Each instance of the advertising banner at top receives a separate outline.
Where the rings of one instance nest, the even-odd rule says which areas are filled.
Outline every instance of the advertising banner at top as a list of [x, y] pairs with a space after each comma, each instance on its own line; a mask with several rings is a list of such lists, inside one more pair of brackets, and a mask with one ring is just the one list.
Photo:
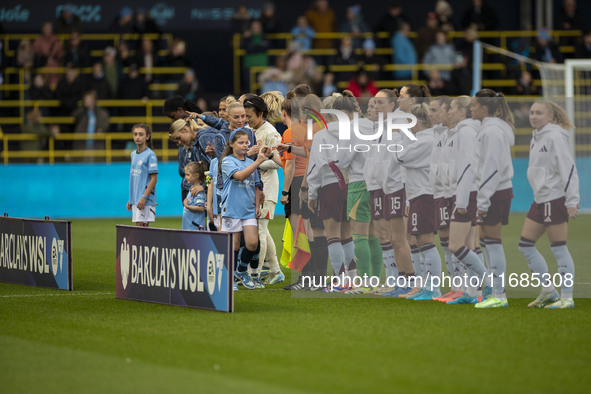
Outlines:
[[0, 217], [0, 281], [66, 290], [73, 290], [72, 270], [71, 221], [37, 220], [5, 217]]
[[[78, 16], [83, 24], [84, 32], [109, 32], [121, 14], [126, 14], [128, 9], [133, 13], [140, 11], [149, 13], [161, 30], [168, 32], [184, 30], [226, 30], [232, 28], [232, 18], [238, 6], [238, 2], [230, 0], [220, 0], [213, 2], [200, 0], [192, 1], [151, 1], [129, 0], [119, 6], [102, 1], [94, 1], [71, 3], [52, 0], [40, 2], [27, 0], [25, 1], [4, 1], [0, 6], [0, 22], [6, 32], [39, 32], [44, 21], [55, 21], [60, 16], [67, 5], [71, 7], [74, 14]], [[249, 14], [257, 20], [261, 15], [263, 0], [248, 1]]]
[[116, 298], [126, 299], [229, 312], [233, 312], [233, 256], [231, 246], [231, 235], [226, 233], [176, 230], [117, 225], [116, 247]]

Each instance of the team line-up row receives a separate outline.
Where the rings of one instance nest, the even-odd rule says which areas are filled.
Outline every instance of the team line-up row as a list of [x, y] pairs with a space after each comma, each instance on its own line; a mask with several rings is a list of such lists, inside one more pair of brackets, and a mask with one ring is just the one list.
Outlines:
[[[508, 307], [504, 281], [494, 279], [506, 276], [506, 261], [501, 238], [502, 226], [507, 224], [511, 203], [513, 170], [510, 149], [514, 142], [513, 117], [502, 94], [485, 88], [473, 96], [429, 98], [428, 87], [408, 84], [399, 91], [383, 89], [370, 99], [364, 115], [356, 99], [347, 91], [321, 100], [302, 84], [283, 97], [276, 92], [258, 96], [251, 94], [220, 99], [219, 115], [202, 113], [190, 102], [176, 96], [165, 102], [164, 111], [172, 120], [169, 137], [179, 145], [179, 173], [182, 177], [183, 228], [199, 230], [209, 228], [234, 233], [235, 281], [250, 289], [264, 287], [262, 275], [266, 272], [265, 284], [284, 281], [277, 259], [275, 246], [268, 228], [280, 192], [277, 170], [283, 168], [284, 180], [280, 200], [296, 237], [296, 229], [305, 229], [310, 255], [299, 280], [285, 287], [294, 290], [321, 290], [318, 286], [302, 283], [302, 278], [325, 277], [329, 260], [334, 275], [380, 277], [383, 265], [387, 278], [422, 277], [422, 284], [409, 279], [406, 286], [372, 288], [367, 282], [350, 288], [330, 287], [334, 291], [376, 294], [418, 300], [436, 300], [454, 304], [474, 304], [478, 308]], [[533, 128], [527, 177], [534, 192], [534, 200], [523, 226], [519, 248], [532, 272], [542, 278], [540, 294], [529, 307], [574, 308], [572, 281], [560, 280], [560, 295], [549, 277], [547, 263], [534, 244], [546, 232], [562, 278], [574, 278], [574, 263], [566, 245], [568, 219], [577, 217], [579, 200], [577, 171], [568, 146], [568, 129], [572, 128], [564, 110], [551, 101], [534, 102], [530, 110], [530, 122]], [[132, 132], [138, 148], [132, 155], [128, 209], [133, 210], [133, 221], [146, 225], [155, 218], [157, 159], [148, 146], [151, 133], [146, 125], [135, 125]], [[426, 278], [441, 277], [443, 263], [434, 243], [434, 233], [438, 233], [448, 273], [452, 277], [468, 275], [483, 278], [481, 296], [476, 285], [455, 286], [442, 297], [439, 284]], [[396, 151], [341, 148], [363, 144], [369, 147], [386, 143], [402, 147]], [[409, 124], [409, 132], [384, 132], [390, 124]], [[271, 124], [280, 120], [287, 128], [281, 136]], [[261, 271], [260, 259], [269, 265], [269, 271]], [[343, 127], [356, 127], [355, 132], [344, 133]], [[351, 136], [348, 142], [338, 138], [343, 135]]]

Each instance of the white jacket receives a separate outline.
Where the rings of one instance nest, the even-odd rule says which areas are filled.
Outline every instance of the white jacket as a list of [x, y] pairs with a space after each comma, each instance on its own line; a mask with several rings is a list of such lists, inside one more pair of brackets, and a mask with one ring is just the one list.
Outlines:
[[323, 129], [319, 131], [314, 135], [310, 152], [309, 163], [307, 169], [308, 196], [309, 200], [317, 200], [319, 191], [322, 187], [333, 183], [337, 183], [338, 179], [328, 164], [332, 161], [336, 160], [336, 149], [324, 149], [329, 146], [337, 147], [339, 140], [339, 122], [332, 122], [327, 124], [328, 128]]
[[[394, 154], [391, 150], [395, 149], [395, 144], [400, 144], [400, 132], [393, 130], [392, 136], [392, 140], [388, 140], [387, 115], [385, 115], [386, 119], [384, 119], [382, 125], [378, 122], [373, 122], [373, 130], [364, 134], [376, 134], [381, 126], [382, 132], [380, 137], [373, 141], [368, 141], [369, 145], [373, 144], [371, 154], [367, 156], [364, 167], [364, 175], [368, 191], [380, 190], [385, 188], [392, 189], [393, 186], [387, 186], [388, 178], [398, 178], [397, 174], [390, 174], [391, 168], [395, 171], [397, 167], [392, 167], [391, 161]], [[406, 115], [397, 108], [394, 112], [394, 121], [403, 124], [408, 122]], [[403, 139], [410, 141], [407, 137]]]
[[431, 153], [436, 140], [436, 132], [431, 128], [415, 133], [417, 140], [405, 145], [402, 152], [396, 153], [396, 157], [398, 161], [406, 170], [405, 188], [406, 190], [407, 200], [412, 200], [417, 197], [425, 194], [429, 195], [433, 194], [429, 176], [430, 170]]
[[549, 123], [540, 130], [534, 130], [530, 146], [529, 161], [527, 176], [534, 193], [534, 201], [539, 204], [557, 199], [562, 197], [566, 198], [565, 206], [570, 208], [578, 205], [580, 200], [579, 193], [579, 182], [577, 170], [569, 149], [568, 141], [569, 133], [559, 125]]
[[514, 175], [510, 148], [514, 145], [515, 138], [513, 130], [509, 124], [501, 119], [496, 117], [486, 117], [482, 122], [481, 128], [478, 134], [478, 139], [480, 156], [478, 161], [477, 172], [478, 180], [479, 178], [477, 204], [478, 210], [487, 211], [490, 206], [490, 199], [496, 191], [508, 189], [512, 187], [511, 179]]
[[[351, 141], [339, 141], [338, 150], [336, 153], [336, 164], [339, 168], [347, 170], [349, 178], [349, 182], [365, 181], [364, 170], [366, 159], [375, 153], [374, 147], [370, 146], [373, 142], [360, 139], [356, 135], [351, 128]], [[372, 121], [363, 118], [358, 120], [359, 131], [361, 134], [370, 135], [374, 133], [374, 125]], [[371, 149], [366, 152], [366, 146]], [[351, 125], [354, 123], [351, 120]], [[358, 148], [356, 152], [356, 147]]]
[[448, 159], [449, 190], [452, 196], [456, 197], [456, 204], [457, 208], [467, 209], [470, 193], [477, 190], [477, 185], [475, 181], [476, 166], [478, 161], [478, 151], [477, 132], [480, 126], [480, 122], [473, 119], [465, 119], [458, 123], [454, 128], [449, 130], [447, 139], [445, 143], [445, 155]]
[[448, 128], [441, 125], [437, 125], [433, 127], [436, 133], [436, 140], [431, 154], [430, 171], [430, 182], [433, 192], [434, 198], [437, 199], [443, 197], [451, 197], [447, 192], [449, 188], [448, 183], [449, 183], [447, 166], [449, 161], [445, 154], [446, 153], [444, 147], [448, 132]]
[[[265, 200], [277, 203], [277, 198], [279, 190], [279, 181], [277, 171], [281, 166], [271, 159], [266, 159], [260, 166], [261, 179], [263, 183], [263, 191], [265, 196]], [[262, 145], [272, 147], [274, 154], [278, 154], [275, 148], [281, 141], [281, 136], [269, 122], [265, 121], [261, 127], [255, 131], [256, 142], [261, 141]]]

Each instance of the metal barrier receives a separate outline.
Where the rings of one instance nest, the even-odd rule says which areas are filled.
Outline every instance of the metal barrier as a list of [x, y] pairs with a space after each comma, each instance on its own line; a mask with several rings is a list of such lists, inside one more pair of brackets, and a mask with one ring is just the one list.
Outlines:
[[[507, 50], [508, 40], [514, 38], [533, 38], [537, 36], [538, 31], [482, 31], [477, 33], [480, 39], [498, 40], [497, 45]], [[234, 84], [234, 94], [239, 95], [241, 91], [241, 59], [247, 52], [241, 48], [241, 34], [235, 34], [233, 38]], [[399, 65], [389, 64], [386, 71], [401, 70], [411, 70], [413, 76], [411, 81], [406, 81], [401, 85], [394, 85], [392, 81], [376, 81], [377, 86], [382, 88], [403, 86], [406, 82], [423, 83], [417, 77], [422, 65]], [[285, 49], [271, 49], [266, 52], [268, 56], [282, 56], [288, 53], [288, 48], [293, 38], [292, 33], [275, 33], [265, 35], [269, 40], [285, 40]], [[337, 54], [337, 48], [329, 49], [312, 49], [301, 52], [313, 56], [333, 56]], [[548, 33], [557, 41], [563, 37], [577, 37], [581, 35], [581, 31], [561, 31], [555, 30]], [[340, 39], [346, 37], [352, 37], [352, 33], [317, 33], [315, 39]], [[354, 37], [363, 38], [374, 38], [389, 39], [390, 35], [386, 31], [376, 33], [363, 33]], [[392, 47], [382, 48], [376, 48], [376, 53], [383, 55], [392, 55]], [[465, 31], [447, 33], [450, 39], [465, 38]], [[560, 50], [564, 53], [574, 53], [574, 46], [561, 46]], [[253, 72], [250, 70], [250, 85], [252, 93], [256, 91], [252, 89], [253, 85]], [[497, 63], [490, 63], [482, 66], [489, 67], [499, 67]], [[411, 32], [408, 37], [417, 38], [417, 32]], [[515, 86], [515, 80], [501, 86]], [[435, 66], [428, 66], [446, 70], [443, 65]], [[355, 54], [361, 54], [363, 49], [356, 49]], [[491, 82], [488, 86], [494, 87], [499, 86]], [[254, 77], [254, 84], [258, 85]], [[333, 69], [337, 72], [342, 70]]]
[[[131, 134], [123, 132], [109, 132], [105, 133], [64, 133], [56, 136], [44, 137], [48, 139], [48, 148], [45, 150], [24, 150], [18, 149], [10, 150], [10, 142], [36, 141], [43, 137], [36, 134], [6, 134], [0, 135], [2, 143], [2, 148], [0, 156], [3, 164], [6, 165], [10, 163], [12, 159], [47, 159], [50, 164], [54, 164], [57, 159], [63, 159], [69, 161], [82, 161], [78, 159], [98, 158], [107, 163], [111, 163], [115, 159], [128, 159], [132, 150], [124, 149], [113, 149], [112, 145], [113, 141], [132, 141]], [[177, 159], [178, 150], [170, 140], [168, 132], [152, 132], [152, 141], [160, 146], [153, 149], [159, 160], [164, 162]], [[90, 149], [86, 150], [78, 149], [56, 149], [56, 141], [83, 141], [88, 139], [104, 141], [105, 145], [105, 149]]]

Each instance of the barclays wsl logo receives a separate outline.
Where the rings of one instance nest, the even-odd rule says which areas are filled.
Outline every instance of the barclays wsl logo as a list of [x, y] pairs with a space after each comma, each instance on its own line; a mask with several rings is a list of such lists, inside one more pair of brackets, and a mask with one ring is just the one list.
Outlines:
[[[206, 264], [205, 278], [202, 277], [201, 262], [201, 250], [178, 248], [165, 248], [154, 246], [130, 245], [124, 237], [119, 248], [121, 285], [125, 291], [131, 284], [152, 287], [166, 288], [194, 292], [202, 292], [207, 291], [212, 296], [216, 290], [221, 291], [224, 263], [224, 254], [219, 254], [209, 251]], [[208, 286], [205, 290], [204, 278]]]
[[127, 288], [129, 281], [129, 270], [130, 264], [129, 245], [124, 237], [120, 249], [120, 271], [123, 288], [124, 290]]
[[[312, 140], [314, 133], [313, 129], [314, 121], [320, 126], [320, 129], [329, 129], [328, 123], [322, 114], [327, 114], [336, 117], [336, 122], [338, 122], [338, 138], [339, 144], [319, 144], [319, 151], [340, 150], [359, 152], [379, 151], [385, 149], [389, 152], [402, 152], [403, 146], [397, 143], [391, 143], [395, 132], [401, 132], [413, 141], [417, 140], [416, 136], [409, 130], [417, 124], [417, 118], [412, 114], [399, 111], [396, 113], [388, 113], [385, 122], [383, 113], [379, 113], [376, 123], [366, 119], [366, 123], [360, 126], [360, 118], [358, 113], [354, 113], [352, 121], [345, 112], [334, 109], [322, 109], [318, 112], [308, 107], [303, 107], [303, 112], [311, 118], [307, 122], [307, 136], [309, 140]], [[352, 137], [352, 133], [357, 141], [367, 141], [367, 143], [359, 143], [351, 144]], [[350, 142], [341, 145], [340, 142]], [[383, 137], [385, 133], [385, 143]]]

